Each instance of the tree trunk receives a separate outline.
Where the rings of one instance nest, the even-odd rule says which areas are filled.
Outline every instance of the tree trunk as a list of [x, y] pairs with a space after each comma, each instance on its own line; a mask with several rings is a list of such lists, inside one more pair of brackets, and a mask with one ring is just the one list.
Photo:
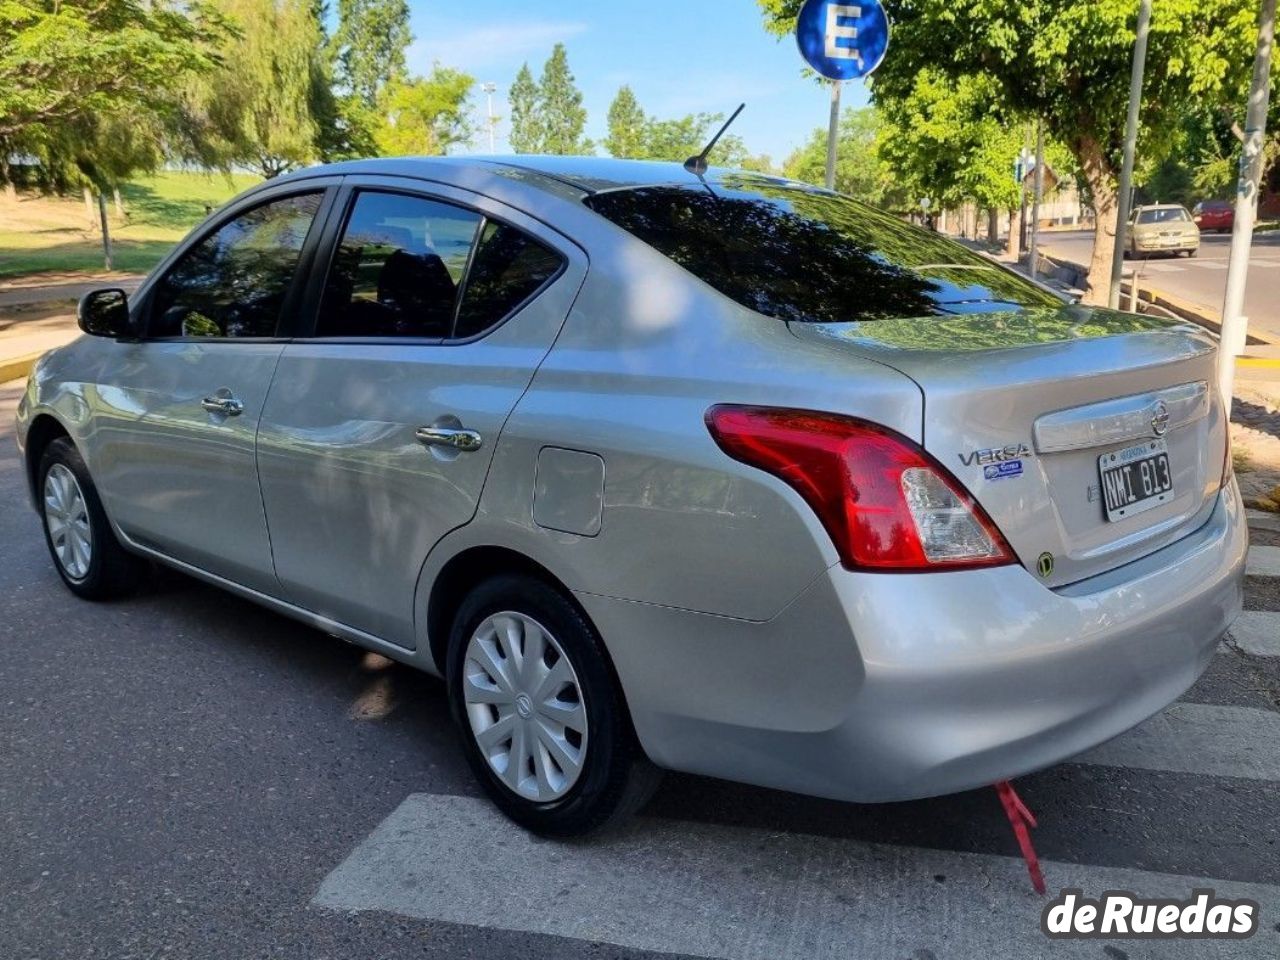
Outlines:
[[112, 253], [109, 229], [105, 194], [99, 190], [98, 197], [98, 211], [101, 228], [105, 270], [109, 271], [113, 269]]
[[113, 199], [115, 208], [118, 217], [123, 220], [126, 215], [120, 191], [118, 186], [113, 186]]
[[92, 192], [88, 185], [84, 185], [82, 188], [84, 204], [87, 218], [91, 227], [94, 225], [97, 218], [94, 206]]
[[1116, 229], [1118, 194], [1113, 170], [1100, 145], [1092, 139], [1082, 138], [1077, 145], [1077, 155], [1083, 175], [1090, 188], [1095, 215], [1094, 238], [1087, 279], [1088, 287], [1084, 299], [1084, 303], [1106, 306], [1108, 298]]
[[998, 244], [999, 236], [999, 211], [994, 207], [987, 208], [987, 238], [989, 243], [993, 245]]
[[1013, 261], [1017, 262], [1021, 255], [1021, 223], [1020, 210], [1017, 206], [1009, 209], [1009, 231], [1007, 243], [1007, 252]]

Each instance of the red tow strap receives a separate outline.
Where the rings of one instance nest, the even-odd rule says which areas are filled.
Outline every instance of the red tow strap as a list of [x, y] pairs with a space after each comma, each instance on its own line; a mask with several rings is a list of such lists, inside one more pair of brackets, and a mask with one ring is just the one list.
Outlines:
[[1037, 855], [1031, 841], [1028, 827], [1036, 828], [1037, 821], [1020, 798], [1009, 781], [998, 781], [994, 786], [1010, 823], [1027, 867], [1033, 887], [1038, 894], [1045, 895], [1046, 886]]

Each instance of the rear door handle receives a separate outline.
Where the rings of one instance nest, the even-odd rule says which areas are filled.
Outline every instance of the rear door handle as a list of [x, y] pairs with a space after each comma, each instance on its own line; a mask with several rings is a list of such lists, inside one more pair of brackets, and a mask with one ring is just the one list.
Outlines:
[[201, 400], [201, 405], [207, 412], [228, 416], [237, 416], [243, 413], [244, 405], [241, 401], [232, 396], [213, 395]]
[[460, 427], [436, 426], [424, 426], [418, 428], [415, 433], [416, 439], [425, 445], [433, 446], [445, 446], [466, 452], [474, 451], [481, 448], [483, 441], [481, 436], [477, 431]]

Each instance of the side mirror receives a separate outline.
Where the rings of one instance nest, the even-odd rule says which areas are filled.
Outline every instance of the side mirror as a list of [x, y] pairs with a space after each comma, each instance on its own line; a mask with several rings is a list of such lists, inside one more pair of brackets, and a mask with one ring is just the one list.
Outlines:
[[133, 330], [130, 320], [126, 292], [121, 288], [106, 288], [91, 291], [83, 296], [79, 302], [77, 313], [78, 325], [87, 335], [114, 338], [133, 336]]

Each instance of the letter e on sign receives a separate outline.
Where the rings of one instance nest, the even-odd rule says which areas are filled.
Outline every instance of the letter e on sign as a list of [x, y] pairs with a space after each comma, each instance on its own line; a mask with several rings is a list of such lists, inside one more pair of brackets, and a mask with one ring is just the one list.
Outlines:
[[[861, 54], [856, 44], [858, 33], [856, 26], [851, 25], [848, 21], [860, 18], [862, 12], [859, 6], [832, 3], [826, 7], [826, 25], [824, 51], [827, 58], [848, 58], [857, 60], [861, 66]], [[852, 41], [844, 45], [841, 40]]]

